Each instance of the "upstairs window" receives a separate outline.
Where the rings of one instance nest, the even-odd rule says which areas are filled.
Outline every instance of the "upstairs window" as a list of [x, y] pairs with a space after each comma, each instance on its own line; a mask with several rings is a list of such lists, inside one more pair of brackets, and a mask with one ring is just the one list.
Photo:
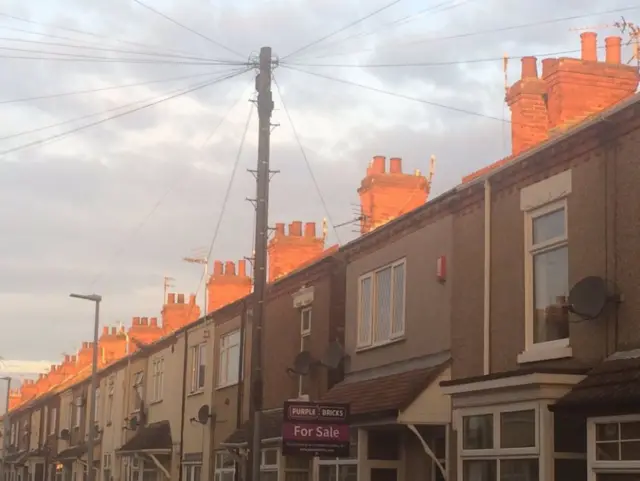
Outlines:
[[164, 371], [164, 358], [160, 357], [153, 360], [152, 365], [152, 391], [152, 402], [158, 402], [162, 401], [163, 397]]
[[206, 343], [203, 343], [196, 346], [191, 347], [191, 392], [193, 393], [198, 392], [203, 390], [205, 385], [206, 357]]
[[406, 261], [403, 259], [359, 277], [358, 306], [358, 338], [357, 347], [362, 348], [381, 345], [403, 337], [405, 333], [405, 295], [406, 273]]
[[237, 384], [239, 380], [240, 354], [240, 346], [241, 338], [239, 329], [234, 331], [220, 337], [220, 352], [218, 380], [217, 387], [224, 387]]

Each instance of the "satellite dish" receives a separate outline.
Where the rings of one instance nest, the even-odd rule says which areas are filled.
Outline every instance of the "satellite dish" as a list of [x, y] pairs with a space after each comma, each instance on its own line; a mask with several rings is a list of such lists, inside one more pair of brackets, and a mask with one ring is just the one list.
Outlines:
[[337, 369], [340, 365], [345, 356], [345, 352], [341, 344], [337, 341], [332, 341], [329, 345], [326, 350], [322, 360], [322, 364], [328, 368], [332, 370]]
[[595, 276], [590, 276], [582, 279], [573, 286], [570, 292], [568, 300], [569, 310], [574, 313], [587, 320], [597, 318], [603, 311], [609, 297], [607, 292], [607, 283], [603, 278]]
[[60, 439], [67, 441], [70, 439], [70, 433], [68, 429], [62, 429], [60, 433]]
[[134, 431], [139, 427], [139, 423], [138, 418], [134, 416], [129, 421], [129, 429]]
[[303, 350], [295, 357], [292, 371], [300, 375], [308, 375], [314, 360], [309, 351]]
[[200, 407], [197, 414], [197, 420], [200, 424], [204, 424], [203, 425], [207, 423], [210, 417], [212, 417], [209, 406], [205, 404]]

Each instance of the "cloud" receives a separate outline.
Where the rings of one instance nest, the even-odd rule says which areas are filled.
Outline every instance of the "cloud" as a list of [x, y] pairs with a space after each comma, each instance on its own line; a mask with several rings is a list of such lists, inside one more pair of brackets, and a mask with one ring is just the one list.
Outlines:
[[[67, 30], [0, 17], [0, 36], [44, 43], [0, 40], [0, 47], [30, 51], [2, 50], [0, 56], [52, 57], [50, 51], [112, 61], [2, 59], [4, 75], [0, 77], [0, 101], [146, 82], [138, 86], [3, 105], [2, 137], [64, 122], [68, 123], [1, 141], [0, 152], [102, 120], [99, 125], [0, 157], [0, 270], [1, 357], [16, 359], [58, 359], [62, 352], [72, 353], [91, 336], [91, 305], [67, 298], [71, 291], [95, 291], [104, 295], [104, 323], [127, 322], [130, 317], [159, 315], [164, 275], [173, 276], [176, 291], [194, 292], [202, 272], [180, 258], [209, 248], [220, 215], [252, 99], [253, 71], [112, 120], [108, 117], [162, 98], [232, 70], [235, 66], [207, 64], [193, 58], [246, 60], [269, 44], [279, 59], [385, 4], [381, 1], [246, 0], [214, 3], [204, 0], [161, 0], [151, 5], [215, 42], [194, 34], [128, 0], [97, 2], [55, 0], [35, 9], [27, 2], [8, 0], [1, 12], [63, 27]], [[578, 32], [568, 28], [611, 22], [620, 16], [616, 13], [501, 31], [510, 26], [625, 6], [622, 0], [612, 0], [604, 7], [594, 0], [541, 1], [536, 3], [494, 0], [449, 2], [458, 8], [415, 15], [426, 8], [423, 2], [407, 0], [348, 30], [285, 59], [274, 72], [282, 97], [275, 85], [271, 166], [280, 171], [271, 181], [270, 222], [317, 221], [329, 216], [335, 224], [347, 223], [357, 215], [357, 189], [372, 155], [403, 156], [405, 170], [427, 170], [430, 155], [437, 157], [432, 196], [454, 186], [462, 175], [504, 156], [509, 150], [509, 115], [504, 106], [502, 62], [460, 62], [466, 60], [579, 49]], [[253, 116], [212, 253], [214, 259], [239, 260], [252, 251], [254, 212], [247, 199], [255, 196], [255, 180], [246, 170], [256, 166], [257, 118]], [[315, 73], [427, 101], [421, 103], [286, 69], [286, 62], [360, 65], [450, 62], [442, 66], [385, 68], [301, 67]], [[330, 231], [329, 242], [354, 239], [353, 224]], [[508, 74], [511, 82], [519, 75], [519, 62], [511, 61]], [[289, 120], [290, 115], [303, 148], [303, 156]], [[215, 41], [231, 47], [239, 56], [216, 46]], [[409, 15], [411, 21], [388, 24]], [[61, 48], [44, 42], [76, 45]]]

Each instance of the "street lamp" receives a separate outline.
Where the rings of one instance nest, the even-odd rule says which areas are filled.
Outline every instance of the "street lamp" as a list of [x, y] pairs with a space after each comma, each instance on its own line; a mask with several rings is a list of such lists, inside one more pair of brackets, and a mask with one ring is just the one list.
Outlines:
[[2, 458], [0, 466], [0, 480], [4, 481], [5, 477], [5, 460], [7, 453], [9, 442], [10, 437], [9, 435], [10, 429], [8, 412], [9, 412], [10, 397], [11, 385], [11, 377], [5, 376], [0, 379], [7, 383], [6, 404], [6, 408], [3, 420], [3, 439], [2, 443], [3, 447], [2, 454]]
[[207, 303], [207, 286], [206, 286], [208, 274], [208, 256], [202, 256], [200, 257], [183, 257], [183, 261], [194, 264], [199, 264], [203, 266], [204, 273], [203, 273], [205, 285], [203, 296], [204, 296], [204, 307], [202, 313], [206, 316], [208, 308]]
[[99, 295], [95, 294], [84, 295], [71, 293], [70, 297], [78, 299], [87, 300], [95, 303], [94, 334], [93, 342], [92, 365], [90, 396], [89, 425], [89, 432], [87, 446], [87, 481], [95, 481], [95, 474], [93, 464], [93, 455], [95, 427], [95, 410], [97, 382], [98, 348], [99, 324], [99, 320], [100, 304], [103, 298]]

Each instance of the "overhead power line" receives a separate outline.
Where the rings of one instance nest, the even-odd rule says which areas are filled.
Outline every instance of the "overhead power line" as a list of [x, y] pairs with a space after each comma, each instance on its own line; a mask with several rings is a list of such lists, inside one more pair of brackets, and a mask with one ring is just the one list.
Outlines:
[[163, 13], [148, 5], [140, 0], [132, 0], [136, 3], [154, 13], [164, 18], [174, 24], [188, 31], [229, 52], [241, 58], [246, 58], [242, 54], [205, 35], [183, 24]]
[[[0, 141], [23, 136], [40, 132], [65, 125], [71, 124], [79, 121], [107, 114], [137, 105], [145, 102], [154, 101], [162, 98], [167, 95], [182, 91], [185, 87], [176, 88], [160, 96], [156, 95], [132, 102], [127, 103], [119, 106], [69, 119], [64, 121], [59, 122], [21, 132], [0, 137]], [[226, 73], [230, 73], [234, 71], [218, 72], [216, 74]], [[207, 75], [211, 76], [215, 74], [209, 72]], [[209, 79], [206, 81], [216, 80], [215, 79]]]
[[[117, 249], [107, 265], [113, 266], [124, 252], [133, 238], [135, 237], [153, 216], [174, 189], [183, 183], [188, 177], [190, 169], [184, 169], [181, 177], [176, 181], [170, 183], [146, 215], [137, 223]], [[225, 122], [231, 113], [239, 103], [242, 98], [244, 98], [247, 88], [241, 94], [229, 107], [202, 143], [199, 148], [201, 152]], [[92, 281], [88, 290], [91, 291], [98, 281], [104, 277], [106, 271], [101, 271]]]
[[504, 123], [512, 123], [511, 121], [501, 118], [480, 113], [427, 100], [398, 93], [388, 91], [374, 87], [361, 84], [347, 80], [333, 77], [285, 65], [281, 66], [285, 68], [328, 80], [361, 88], [367, 90], [380, 93], [398, 98], [409, 100], [428, 105], [456, 112], [489, 119]]
[[388, 9], [402, 1], [403, 0], [393, 0], [393, 1], [381, 7], [365, 16], [358, 19], [344, 26], [297, 49], [282, 58], [282, 60], [297, 55], [302, 52], [356, 25]]
[[339, 244], [341, 244], [340, 237], [335, 224], [332, 219], [331, 215], [319, 184], [314, 174], [313, 169], [299, 137], [298, 132], [293, 121], [286, 103], [285, 102], [278, 82], [274, 75], [273, 80], [281, 102], [297, 143], [310, 175], [328, 220]]
[[635, 10], [639, 10], [640, 6], [632, 6], [582, 14], [538, 21], [521, 24], [475, 31], [445, 36], [440, 36], [426, 37], [410, 41], [382, 45], [378, 47], [368, 48], [351, 51], [332, 54], [325, 54], [314, 57], [318, 59], [349, 55], [368, 52], [384, 51], [400, 47], [404, 47], [426, 43], [459, 39], [485, 35], [546, 25], [571, 21], [583, 18], [612, 14]]
[[132, 50], [118, 49], [102, 47], [77, 45], [55, 42], [50, 42], [27, 39], [23, 39], [8, 37], [0, 37], [0, 40], [51, 46], [67, 48], [71, 48], [109, 52], [122, 53], [134, 55], [142, 55], [154, 57], [172, 58], [186, 60], [193, 60], [209, 62], [232, 62], [236, 64], [239, 62], [225, 59], [216, 59], [201, 57], [171, 54], [148, 52], [141, 52]]
[[247, 68], [235, 72], [222, 77], [192, 86], [179, 92], [155, 101], [97, 121], [87, 124], [78, 127], [46, 138], [34, 141], [9, 149], [0, 152], [0, 157], [4, 157], [8, 154], [53, 141], [63, 138], [93, 126], [99, 125], [106, 122], [156, 105], [164, 102], [201, 89], [220, 82], [240, 75], [250, 70]]
[[[163, 47], [156, 46], [139, 42], [135, 42], [116, 38], [112, 38], [108, 36], [84, 30], [61, 26], [49, 23], [41, 22], [36, 21], [12, 14], [2, 13], [0, 11], [0, 17], [3, 17], [39, 26], [47, 27], [93, 37], [99, 39], [146, 48], [157, 49], [159, 48], [178, 53], [185, 53], [178, 50], [170, 49]], [[39, 33], [40, 35], [47, 36], [52, 36], [46, 33]]]

